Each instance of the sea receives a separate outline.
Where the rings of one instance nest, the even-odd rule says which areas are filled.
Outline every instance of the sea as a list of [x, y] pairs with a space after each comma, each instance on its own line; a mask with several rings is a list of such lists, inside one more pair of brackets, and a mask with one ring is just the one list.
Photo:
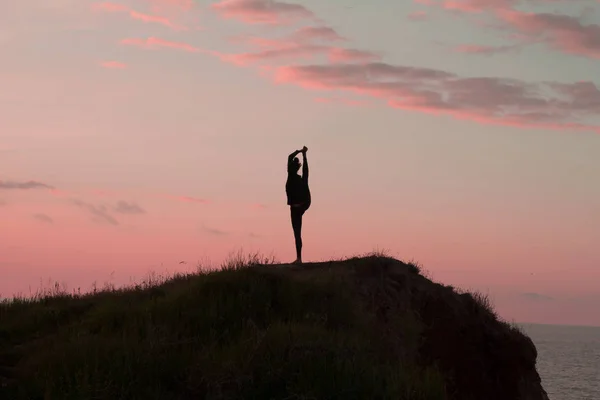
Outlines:
[[520, 324], [526, 334], [533, 340], [538, 352], [537, 368], [542, 380], [542, 385], [548, 394], [550, 400], [600, 400], [600, 327], [584, 327], [529, 324]]

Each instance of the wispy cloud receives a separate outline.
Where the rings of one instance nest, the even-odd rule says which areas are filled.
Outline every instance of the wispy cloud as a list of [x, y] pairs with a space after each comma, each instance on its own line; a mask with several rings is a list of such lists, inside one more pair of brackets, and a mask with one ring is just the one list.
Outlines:
[[[584, 24], [581, 17], [559, 14], [555, 12], [523, 12], [514, 7], [521, 3], [526, 3], [530, 6], [551, 5], [559, 3], [575, 6], [589, 4], [587, 1], [576, 2], [572, 0], [526, 0], [522, 1], [512, 0], [448, 0], [438, 1], [419, 1], [425, 4], [441, 7], [447, 10], [460, 13], [484, 13], [498, 20], [495, 26], [503, 35], [508, 31], [513, 33], [508, 35], [518, 44], [545, 44], [550, 48], [566, 54], [595, 58], [600, 58], [600, 24]], [[483, 54], [479, 51], [473, 51], [474, 54]], [[595, 1], [598, 5], [600, 1]]]
[[[529, 128], [584, 130], [600, 132], [600, 124], [594, 122], [600, 115], [600, 92], [593, 82], [560, 83], [546, 82], [531, 83], [519, 80], [496, 77], [465, 77], [439, 69], [393, 64], [380, 61], [384, 56], [367, 50], [340, 48], [310, 41], [323, 35], [338, 38], [334, 31], [321, 24], [319, 30], [300, 30], [282, 39], [249, 38], [246, 42], [258, 48], [254, 51], [238, 54], [220, 55], [222, 60], [241, 65], [269, 61], [268, 65], [261, 72], [272, 75], [276, 84], [292, 84], [305, 89], [335, 92], [340, 91], [381, 100], [391, 107], [408, 111], [450, 116], [459, 119], [484, 124]], [[281, 3], [255, 0], [227, 0], [217, 4], [216, 9], [228, 16], [250, 22], [255, 21], [247, 16], [261, 16], [260, 20], [274, 20]], [[472, 0], [455, 2], [447, 1], [419, 1], [424, 4], [441, 4], [445, 7], [461, 11], [483, 11], [490, 7], [498, 12], [508, 9], [515, 2], [500, 0]], [[487, 55], [513, 50], [521, 44], [501, 46], [466, 45], [457, 47], [456, 51]], [[305, 17], [315, 18], [314, 14], [303, 6], [295, 7], [287, 2], [283, 9], [296, 10]], [[314, 61], [310, 65], [304, 61], [317, 55], [328, 55], [325, 62]], [[275, 59], [289, 60], [288, 65], [272, 65]]]
[[110, 224], [116, 226], [120, 224], [109, 212], [108, 208], [103, 205], [96, 205], [88, 203], [78, 200], [72, 200], [73, 204], [88, 212], [92, 215], [95, 222], [102, 222]]
[[5, 200], [1, 199], [0, 200], [0, 207], [6, 206], [8, 204]]
[[202, 50], [188, 43], [180, 42], [169, 41], [155, 37], [149, 37], [145, 39], [139, 38], [130, 38], [122, 39], [120, 43], [124, 45], [128, 45], [135, 46], [147, 49], [169, 48], [174, 49], [180, 50], [193, 53], [202, 52]]
[[126, 69], [127, 67], [128, 66], [124, 63], [116, 61], [105, 61], [101, 63], [101, 66], [108, 69]]
[[212, 9], [219, 13], [223, 17], [231, 19], [236, 19], [243, 22], [251, 24], [288, 24], [303, 19], [310, 19], [314, 18], [314, 14], [302, 5], [273, 0], [223, 0], [212, 5]]
[[130, 203], [125, 201], [120, 200], [122, 201], [118, 201], [115, 207], [113, 207], [113, 210], [118, 213], [125, 214], [145, 214], [146, 212], [145, 210], [141, 208], [138, 204], [134, 203]]
[[537, 293], [531, 292], [524, 292], [526, 293], [521, 293], [521, 296], [530, 300], [539, 301], [550, 301], [554, 300], [554, 298], [549, 296]]
[[443, 114], [480, 123], [522, 127], [541, 127], [551, 129], [582, 129], [600, 132], [600, 126], [582, 121], [587, 117], [596, 117], [600, 115], [600, 92], [593, 82], [582, 82], [571, 84], [557, 84], [542, 82], [535, 84], [512, 79], [482, 77], [468, 78], [441, 70], [379, 63], [370, 63], [357, 65], [301, 65], [276, 68], [275, 79], [277, 83], [290, 83], [311, 90], [339, 90], [384, 99], [391, 107], [433, 114]]
[[49, 216], [45, 214], [41, 213], [38, 213], [33, 215], [33, 218], [42, 223], [49, 224], [53, 224], [54, 222], [54, 220]]
[[460, 45], [455, 47], [454, 51], [461, 53], [475, 54], [484, 55], [490, 55], [509, 52], [508, 51], [516, 50], [517, 46], [515, 45], [493, 46], [483, 45]]
[[209, 204], [210, 202], [209, 200], [201, 198], [186, 196], [173, 196], [169, 195], [168, 197], [181, 202], [191, 203], [202, 204]]
[[177, 9], [183, 11], [187, 11], [191, 10], [194, 6], [194, 0], [145, 0], [151, 4], [153, 9], [163, 10], [164, 9], [170, 10], [171, 9]]
[[13, 190], [18, 190], [41, 189], [55, 189], [51, 186], [40, 182], [34, 181], [21, 182], [9, 181], [0, 181], [0, 189]]
[[374, 61], [378, 61], [382, 58], [381, 55], [368, 51], [355, 49], [339, 48], [331, 48], [329, 52], [329, 58], [331, 62], [336, 63], [366, 62]]
[[124, 5], [110, 2], [104, 2], [100, 3], [96, 3], [92, 5], [92, 9], [97, 12], [125, 13], [132, 19], [148, 23], [153, 23], [165, 26], [175, 30], [185, 29], [176, 25], [167, 17], [143, 13], [132, 9]]
[[202, 229], [203, 231], [210, 234], [218, 236], [225, 236], [230, 234], [229, 232], [215, 228], [208, 227], [204, 225], [203, 224]]
[[503, 10], [497, 13], [500, 18], [523, 35], [530, 41], [534, 41], [540, 43], [545, 43], [552, 48], [566, 53], [583, 56], [591, 58], [600, 58], [600, 25], [595, 24], [585, 25], [577, 18], [571, 16], [547, 13], [530, 13], [513, 10]]
[[316, 40], [330, 42], [346, 41], [347, 40], [336, 32], [333, 28], [325, 26], [320, 26], [314, 27], [311, 26], [307, 27], [303, 27], [299, 29], [289, 37], [296, 42], [312, 42]]
[[326, 42], [335, 42], [346, 41], [330, 27], [321, 26], [300, 28], [291, 34], [279, 39], [271, 39], [256, 37], [238, 38], [234, 40], [252, 47], [252, 51], [235, 54], [221, 54], [220, 59], [239, 65], [245, 65], [262, 62], [272, 62], [282, 60], [295, 61], [313, 59], [319, 56], [325, 56], [330, 62], [341, 63], [376, 61], [381, 59], [381, 55], [368, 51], [334, 46]]
[[423, 11], [417, 11], [410, 13], [408, 16], [409, 19], [413, 21], [421, 21], [426, 20], [428, 16], [427, 12]]

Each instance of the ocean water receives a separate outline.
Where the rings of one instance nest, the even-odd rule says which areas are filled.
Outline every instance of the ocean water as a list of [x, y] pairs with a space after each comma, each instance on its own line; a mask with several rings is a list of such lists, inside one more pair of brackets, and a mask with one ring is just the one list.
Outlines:
[[533, 341], [538, 351], [537, 369], [542, 379], [542, 384], [548, 395], [550, 400], [600, 400], [600, 327], [584, 327], [522, 324], [523, 330]]

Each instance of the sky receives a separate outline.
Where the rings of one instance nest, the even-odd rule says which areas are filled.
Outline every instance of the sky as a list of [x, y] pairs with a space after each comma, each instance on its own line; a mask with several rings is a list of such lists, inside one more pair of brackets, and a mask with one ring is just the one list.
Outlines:
[[600, 2], [593, 0], [346, 0], [285, 2], [272, 0], [117, 0], [106, 2], [85, 0], [1, 1], [0, 6], [0, 234], [0, 296], [29, 295], [56, 282], [69, 290], [89, 290], [95, 282], [121, 285], [141, 280], [151, 272], [161, 274], [193, 270], [199, 262], [219, 263], [233, 252], [259, 253], [287, 262], [295, 258], [294, 242], [285, 192], [287, 154], [307, 145], [312, 204], [303, 221], [304, 261], [319, 261], [383, 250], [402, 260], [419, 262], [433, 280], [488, 294], [502, 317], [509, 321], [600, 326], [600, 247], [597, 240], [600, 223]]

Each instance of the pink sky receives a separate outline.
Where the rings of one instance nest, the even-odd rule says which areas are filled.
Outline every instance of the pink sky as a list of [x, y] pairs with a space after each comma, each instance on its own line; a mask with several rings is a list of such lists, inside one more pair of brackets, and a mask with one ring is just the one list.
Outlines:
[[600, 223], [600, 91], [597, 86], [600, 57], [600, 5], [599, 1], [483, 0], [358, 1], [190, 0], [125, 0], [121, 1], [55, 0], [7, 2], [0, 4], [0, 48], [2, 52], [0, 104], [0, 295], [29, 294], [55, 280], [72, 289], [88, 290], [93, 282], [123, 284], [143, 278], [150, 270], [160, 273], [192, 269], [198, 261], [209, 259], [217, 263], [236, 250], [273, 254], [283, 262], [294, 259], [294, 241], [285, 197], [286, 157], [290, 152], [308, 145], [313, 202], [303, 224], [304, 259], [311, 262], [385, 249], [398, 259], [420, 261], [433, 279], [490, 294], [503, 318], [524, 322], [600, 325], [600, 248], [597, 240]]

